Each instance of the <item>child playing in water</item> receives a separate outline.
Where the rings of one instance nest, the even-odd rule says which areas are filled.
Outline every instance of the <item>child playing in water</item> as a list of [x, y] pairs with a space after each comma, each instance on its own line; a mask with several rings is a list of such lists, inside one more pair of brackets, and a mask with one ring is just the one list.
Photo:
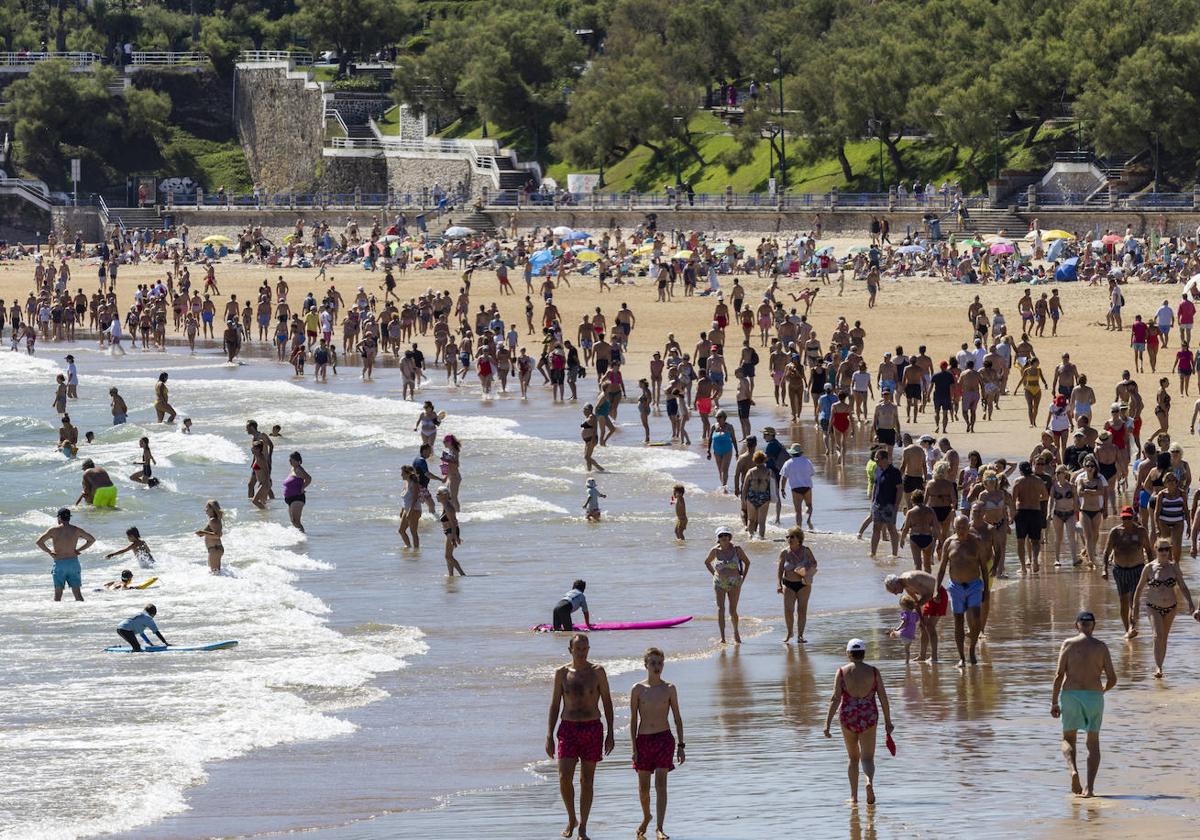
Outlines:
[[599, 491], [595, 479], [588, 479], [587, 484], [587, 489], [588, 495], [582, 507], [587, 511], [586, 517], [588, 521], [599, 522], [601, 517], [601, 513], [599, 499], [608, 497]]
[[191, 418], [184, 417], [182, 423], [181, 432], [185, 434], [190, 434], [192, 431], [192, 422]]
[[106, 590], [122, 590], [131, 588], [133, 580], [133, 573], [129, 570], [122, 570], [119, 580], [112, 581], [108, 581], [102, 586]]
[[683, 484], [675, 484], [673, 490], [673, 494], [670, 501], [674, 505], [676, 518], [675, 527], [675, 535], [678, 540], [685, 540], [684, 532], [688, 522], [685, 499], [684, 500], [685, 488]]
[[144, 483], [149, 487], [156, 487], [160, 481], [152, 476], [152, 466], [156, 461], [151, 453], [150, 444], [148, 437], [143, 437], [139, 439], [139, 444], [142, 450], [141, 463], [141, 469], [130, 476], [130, 480], [140, 483]]
[[125, 553], [132, 551], [139, 564], [143, 568], [154, 568], [155, 561], [147, 543], [142, 539], [138, 528], [131, 527], [126, 530], [126, 535], [129, 541], [129, 545], [122, 549], [107, 554], [106, 558], [110, 559]]
[[909, 594], [903, 594], [900, 598], [901, 613], [900, 622], [889, 634], [892, 638], [900, 638], [904, 643], [905, 661], [911, 661], [911, 646], [916, 637], [917, 629], [919, 622], [919, 616], [915, 600]]

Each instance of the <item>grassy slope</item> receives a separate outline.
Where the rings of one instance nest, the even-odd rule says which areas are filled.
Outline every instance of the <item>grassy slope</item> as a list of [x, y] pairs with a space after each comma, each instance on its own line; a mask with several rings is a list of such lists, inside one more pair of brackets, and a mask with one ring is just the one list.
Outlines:
[[[656, 159], [651, 149], [641, 145], [604, 169], [605, 190], [656, 192], [675, 182], [676, 161], [682, 178], [698, 192], [717, 193], [730, 186], [735, 193], [766, 192], [773, 154], [766, 140], [759, 142], [749, 163], [730, 171], [722, 163], [722, 154], [736, 145], [724, 126], [710, 113], [698, 113], [689, 124], [704, 162], [703, 166], [681, 146], [667, 147], [663, 159]], [[854, 177], [847, 182], [836, 158], [825, 158], [804, 164], [804, 139], [791, 138], [786, 147], [789, 193], [824, 193], [835, 187], [844, 191], [873, 192], [879, 190], [879, 144], [875, 139], [848, 143], [845, 150]], [[992, 178], [995, 165], [993, 150], [958, 150], [930, 141], [904, 140], [898, 143], [907, 168], [906, 180], [958, 181], [973, 191], [982, 190], [987, 179]], [[1002, 139], [1000, 146], [1001, 169], [1038, 169], [1048, 163], [1056, 140], [1068, 133], [1064, 130], [1042, 128], [1035, 147], [1023, 148], [1024, 132]], [[488, 135], [505, 146], [514, 146], [522, 158], [529, 159], [529, 145], [522, 131], [507, 132], [492, 126]], [[565, 187], [568, 172], [599, 172], [597, 168], [578, 167], [542, 157], [544, 173]], [[480, 138], [483, 132], [477, 120], [461, 119], [449, 125], [438, 135], [449, 138]], [[884, 160], [884, 185], [892, 185], [899, 179], [885, 149]]]
[[167, 165], [163, 172], [170, 174], [186, 174], [197, 178], [206, 190], [214, 190], [223, 185], [228, 192], [249, 192], [252, 188], [252, 181], [242, 148], [237, 141], [220, 142], [198, 138], [174, 126], [170, 131], [170, 137], [162, 142], [162, 153]]

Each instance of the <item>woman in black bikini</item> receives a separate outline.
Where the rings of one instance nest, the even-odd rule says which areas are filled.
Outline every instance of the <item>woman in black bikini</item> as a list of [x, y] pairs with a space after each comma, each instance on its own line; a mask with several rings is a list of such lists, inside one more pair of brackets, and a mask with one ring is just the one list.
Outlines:
[[447, 567], [447, 575], [453, 577], [456, 572], [461, 576], [465, 576], [465, 572], [454, 556], [454, 548], [462, 543], [457, 515], [458, 511], [449, 489], [444, 486], [437, 490], [437, 498], [442, 504], [442, 513], [440, 519], [445, 537], [445, 559]]
[[1075, 482], [1087, 552], [1089, 567], [1094, 568], [1096, 560], [1099, 556], [1097, 546], [1100, 528], [1107, 513], [1108, 497], [1106, 482], [1098, 472], [1098, 463], [1094, 457], [1088, 456], [1083, 463], [1083, 470], [1077, 474]]
[[817, 562], [811, 550], [804, 543], [804, 531], [797, 526], [788, 530], [788, 547], [781, 551], [777, 570], [778, 592], [784, 595], [784, 613], [787, 631], [786, 644], [792, 639], [794, 629], [797, 640], [803, 644], [808, 604], [811, 593], [812, 578], [817, 573]]
[[906, 536], [910, 539], [915, 569], [931, 573], [936, 535], [940, 529], [934, 510], [925, 504], [925, 493], [921, 490], [916, 490], [910, 495], [911, 507], [907, 512], [900, 535], [900, 545], [904, 544]]
[[1062, 566], [1060, 559], [1063, 538], [1065, 533], [1072, 558], [1072, 566], [1081, 565], [1075, 538], [1075, 522], [1078, 517], [1079, 499], [1070, 480], [1070, 469], [1063, 464], [1056, 468], [1054, 480], [1050, 488], [1050, 508], [1055, 542], [1054, 546], [1055, 566]]
[[1174, 554], [1175, 549], [1167, 539], [1157, 540], [1155, 560], [1146, 564], [1134, 594], [1129, 627], [1126, 637], [1131, 639], [1137, 636], [1138, 611], [1144, 595], [1153, 635], [1156, 667], [1154, 678], [1162, 678], [1168, 638], [1178, 603], [1177, 590], [1188, 603], [1188, 612], [1200, 622], [1200, 610], [1196, 610], [1194, 602]]

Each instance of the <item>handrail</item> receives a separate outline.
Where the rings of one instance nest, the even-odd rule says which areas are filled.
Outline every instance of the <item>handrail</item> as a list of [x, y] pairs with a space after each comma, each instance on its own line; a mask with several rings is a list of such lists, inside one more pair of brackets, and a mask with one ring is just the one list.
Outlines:
[[176, 52], [168, 51], [135, 51], [133, 55], [132, 66], [172, 66], [204, 64], [207, 60], [207, 56], [203, 53], [195, 51]]
[[330, 118], [335, 120], [343, 134], [343, 138], [348, 138], [349, 131], [340, 112], [334, 108], [326, 107], [324, 113], [327, 122]]
[[19, 51], [15, 52], [0, 52], [0, 66], [21, 67], [31, 67], [41, 62], [59, 59], [65, 60], [74, 67], [89, 67], [102, 61], [102, 55], [90, 52], [40, 52]]
[[385, 146], [376, 138], [335, 137], [331, 139], [331, 146], [335, 149], [365, 149], [382, 150]]
[[312, 53], [301, 51], [259, 50], [244, 50], [239, 53], [238, 61], [245, 63], [256, 63], [282, 61], [287, 61], [299, 66], [307, 66], [313, 63]]

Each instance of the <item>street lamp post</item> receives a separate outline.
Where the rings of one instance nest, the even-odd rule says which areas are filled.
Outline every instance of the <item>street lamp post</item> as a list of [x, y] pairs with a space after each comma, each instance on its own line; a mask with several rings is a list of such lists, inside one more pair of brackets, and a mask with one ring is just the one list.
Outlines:
[[779, 161], [779, 185], [780, 191], [786, 191], [787, 184], [786, 179], [786, 155], [784, 121], [784, 100], [782, 52], [781, 48], [776, 48], [776, 64], [775, 68], [779, 98], [779, 111], [780, 117], [779, 136], [780, 140]]
[[1000, 139], [999, 126], [999, 121], [994, 121], [995, 136], [994, 137], [994, 179], [999, 182], [1000, 176], [1000, 170], [999, 143]]
[[[682, 187], [681, 173], [677, 154], [671, 156], [672, 157], [674, 164], [676, 179], [676, 187]], [[680, 131], [684, 119], [680, 116], [673, 116], [673, 121], [676, 132]]]
[[1153, 192], [1157, 193], [1158, 189], [1160, 173], [1159, 156], [1159, 132], [1152, 132], [1154, 144], [1154, 169]]

